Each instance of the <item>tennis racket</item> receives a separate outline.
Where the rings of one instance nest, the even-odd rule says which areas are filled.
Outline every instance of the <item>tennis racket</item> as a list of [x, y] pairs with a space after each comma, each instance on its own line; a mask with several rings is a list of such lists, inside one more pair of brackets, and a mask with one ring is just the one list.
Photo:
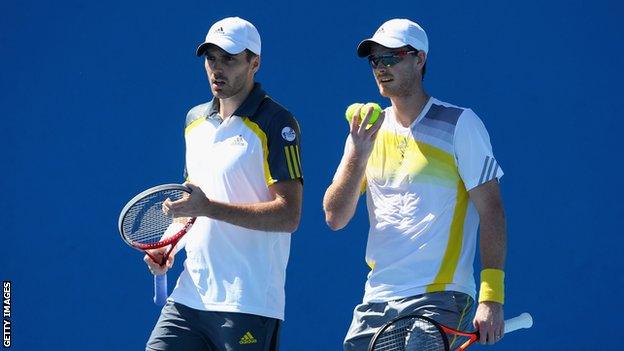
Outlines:
[[[449, 351], [451, 350], [462, 351], [479, 339], [479, 332], [462, 332], [443, 325], [427, 317], [415, 315], [408, 315], [394, 319], [383, 326], [373, 337], [368, 347], [368, 351]], [[507, 333], [524, 328], [530, 328], [533, 323], [532, 317], [528, 312], [505, 321], [505, 328], [504, 332]]]
[[[178, 220], [168, 216], [163, 212], [162, 205], [165, 200], [169, 198], [172, 202], [187, 196], [191, 193], [191, 189], [183, 185], [177, 184], [165, 184], [145, 190], [130, 200], [121, 211], [118, 222], [118, 228], [122, 238], [128, 245], [144, 252], [153, 260], [163, 266], [176, 245], [189, 230], [196, 218], [191, 218], [182, 223]], [[160, 306], [164, 305], [168, 296], [167, 287], [167, 275], [154, 275], [154, 303]], [[148, 251], [164, 247], [171, 245], [162, 258], [158, 259]]]

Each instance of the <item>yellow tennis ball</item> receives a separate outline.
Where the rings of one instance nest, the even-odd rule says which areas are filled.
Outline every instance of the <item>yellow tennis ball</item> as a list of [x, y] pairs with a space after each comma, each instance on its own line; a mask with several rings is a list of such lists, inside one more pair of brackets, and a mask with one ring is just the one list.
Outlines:
[[379, 104], [375, 103], [371, 103], [369, 102], [364, 105], [360, 110], [360, 117], [362, 121], [366, 116], [369, 110], [372, 109], [372, 114], [368, 124], [368, 126], [371, 126], [375, 124], [379, 117], [381, 113], [381, 108]]
[[349, 123], [350, 124], [354, 114], [357, 109], [365, 105], [361, 103], [354, 103], [349, 106], [348, 107], [345, 113], [345, 116], [347, 120]]

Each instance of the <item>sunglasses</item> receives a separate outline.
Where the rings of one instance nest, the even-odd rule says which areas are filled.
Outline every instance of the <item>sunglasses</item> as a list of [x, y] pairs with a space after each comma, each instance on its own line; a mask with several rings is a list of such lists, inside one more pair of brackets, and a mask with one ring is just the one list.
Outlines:
[[380, 63], [385, 67], [390, 67], [400, 62], [408, 55], [417, 55], [419, 50], [414, 50], [410, 51], [406, 50], [400, 50], [402, 51], [397, 51], [383, 54], [379, 55], [368, 55], [368, 61], [372, 68], [377, 68]]

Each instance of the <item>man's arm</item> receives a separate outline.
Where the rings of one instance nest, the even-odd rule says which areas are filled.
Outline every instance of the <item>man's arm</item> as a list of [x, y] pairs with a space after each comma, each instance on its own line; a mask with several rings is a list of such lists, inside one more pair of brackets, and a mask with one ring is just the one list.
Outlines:
[[333, 230], [339, 230], [346, 226], [353, 216], [355, 212], [360, 193], [365, 171], [367, 160], [358, 157], [350, 150], [346, 156], [345, 163], [331, 184], [326, 191], [323, 201], [323, 207], [327, 224]]
[[300, 180], [288, 180], [275, 183], [268, 188], [273, 200], [265, 202], [246, 204], [233, 204], [220, 202], [209, 199], [198, 186], [192, 183], [184, 183], [193, 190], [189, 197], [174, 202], [168, 201], [163, 204], [164, 211], [176, 217], [196, 217], [203, 216], [223, 221], [239, 226], [255, 230], [292, 233], [297, 230], [300, 219], [303, 187]]
[[[488, 269], [502, 277], [506, 254], [506, 220], [498, 182], [496, 178], [470, 190], [469, 194], [478, 212], [480, 220], [480, 240], [479, 244], [480, 250], [482, 270]], [[473, 324], [480, 332], [480, 342], [484, 344], [493, 344], [502, 338], [504, 333], [504, 319], [502, 302], [483, 300], [484, 291], [480, 291], [481, 301], [478, 306]], [[491, 286], [495, 289], [503, 289], [502, 280], [500, 286]], [[504, 291], [495, 291], [498, 295], [502, 296]]]
[[[323, 206], [328, 226], [333, 230], [339, 230], [346, 226], [350, 220], [354, 215], [362, 184], [368, 159], [372, 151], [376, 137], [385, 117], [385, 113], [383, 111], [376, 123], [370, 128], [365, 129], [372, 115], [372, 109], [370, 109], [360, 125], [357, 117], [351, 119], [350, 126], [350, 139], [351, 144], [346, 153], [343, 166], [338, 173], [332, 183], [326, 191], [323, 201]], [[359, 116], [359, 107], [354, 113], [355, 116]]]

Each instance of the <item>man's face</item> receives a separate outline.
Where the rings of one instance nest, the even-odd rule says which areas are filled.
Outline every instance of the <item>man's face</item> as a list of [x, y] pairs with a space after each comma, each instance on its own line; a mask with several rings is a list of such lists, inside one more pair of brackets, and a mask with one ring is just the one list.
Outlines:
[[257, 56], [248, 61], [247, 55], [244, 51], [236, 55], [232, 55], [216, 46], [212, 45], [205, 51], [205, 67], [208, 77], [212, 93], [215, 98], [224, 99], [234, 96], [241, 92], [246, 85], [254, 79], [254, 75], [259, 66], [259, 59]]
[[[420, 71], [421, 66], [420, 61], [423, 57], [418, 57], [424, 54], [416, 51], [412, 51], [407, 47], [392, 49], [376, 44], [371, 49], [371, 55], [368, 60], [373, 68], [373, 73], [381, 95], [388, 98], [395, 97], [402, 97], [412, 95], [416, 90], [418, 85], [421, 80]], [[371, 63], [370, 57], [374, 58]]]

